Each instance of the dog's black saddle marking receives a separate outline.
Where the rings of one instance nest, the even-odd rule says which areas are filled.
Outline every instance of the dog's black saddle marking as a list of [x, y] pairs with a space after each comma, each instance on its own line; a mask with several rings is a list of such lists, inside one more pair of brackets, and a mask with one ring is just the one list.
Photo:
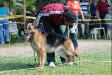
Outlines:
[[59, 36], [53, 33], [51, 33], [46, 36], [47, 44], [51, 46], [56, 47], [64, 43], [64, 42], [66, 38]]

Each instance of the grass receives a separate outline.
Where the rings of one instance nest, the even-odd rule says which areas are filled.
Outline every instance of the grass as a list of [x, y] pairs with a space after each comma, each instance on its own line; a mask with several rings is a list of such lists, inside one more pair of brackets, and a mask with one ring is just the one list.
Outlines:
[[[61, 65], [60, 62], [61, 64], [59, 57], [56, 57], [56, 62], [57, 60], [56, 65], [57, 63], [56, 68], [50, 68], [46, 66], [43, 70], [39, 71], [39, 69], [38, 71], [36, 65], [33, 64], [35, 64], [34, 59], [34, 57], [7, 57], [9, 58], [0, 57], [0, 75], [111, 75], [111, 52], [98, 52], [94, 53], [83, 53], [82, 55], [84, 63], [83, 65], [78, 64], [76, 65]], [[78, 58], [76, 58], [76, 61], [78, 61]]]

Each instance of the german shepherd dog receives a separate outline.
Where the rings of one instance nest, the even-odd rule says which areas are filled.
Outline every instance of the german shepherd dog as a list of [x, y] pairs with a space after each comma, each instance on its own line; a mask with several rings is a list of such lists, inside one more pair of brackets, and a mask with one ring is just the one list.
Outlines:
[[[59, 56], [60, 56], [66, 59], [66, 62], [68, 62], [71, 60], [67, 57], [70, 56], [78, 56], [81, 54], [76, 50], [75, 50], [74, 46], [71, 40], [69, 39], [64, 38], [56, 35], [52, 33], [47, 35], [46, 37], [45, 34], [39, 31], [35, 28], [34, 28], [32, 24], [29, 23], [27, 26], [27, 40], [29, 40], [34, 51], [37, 53], [39, 65], [39, 69], [42, 69], [44, 67], [46, 55], [47, 51], [48, 53], [53, 52], [58, 52]], [[53, 43], [54, 42], [56, 43]]]

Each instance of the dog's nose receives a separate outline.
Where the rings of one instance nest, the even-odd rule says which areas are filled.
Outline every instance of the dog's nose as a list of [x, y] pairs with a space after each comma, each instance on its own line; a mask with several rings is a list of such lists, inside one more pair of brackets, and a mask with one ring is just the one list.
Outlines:
[[31, 30], [30, 26], [28, 29]]

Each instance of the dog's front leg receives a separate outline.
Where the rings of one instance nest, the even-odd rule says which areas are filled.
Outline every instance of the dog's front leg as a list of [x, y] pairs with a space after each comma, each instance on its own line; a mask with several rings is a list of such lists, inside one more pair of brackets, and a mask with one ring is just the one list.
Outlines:
[[39, 69], [43, 69], [43, 68], [45, 64], [46, 51], [44, 48], [42, 50], [41, 48], [39, 52], [40, 56], [40, 62], [38, 63], [40, 63], [39, 67], [41, 68]]
[[38, 60], [38, 62], [37, 66], [40, 67], [41, 62], [40, 57], [40, 52], [38, 51], [36, 51]]

